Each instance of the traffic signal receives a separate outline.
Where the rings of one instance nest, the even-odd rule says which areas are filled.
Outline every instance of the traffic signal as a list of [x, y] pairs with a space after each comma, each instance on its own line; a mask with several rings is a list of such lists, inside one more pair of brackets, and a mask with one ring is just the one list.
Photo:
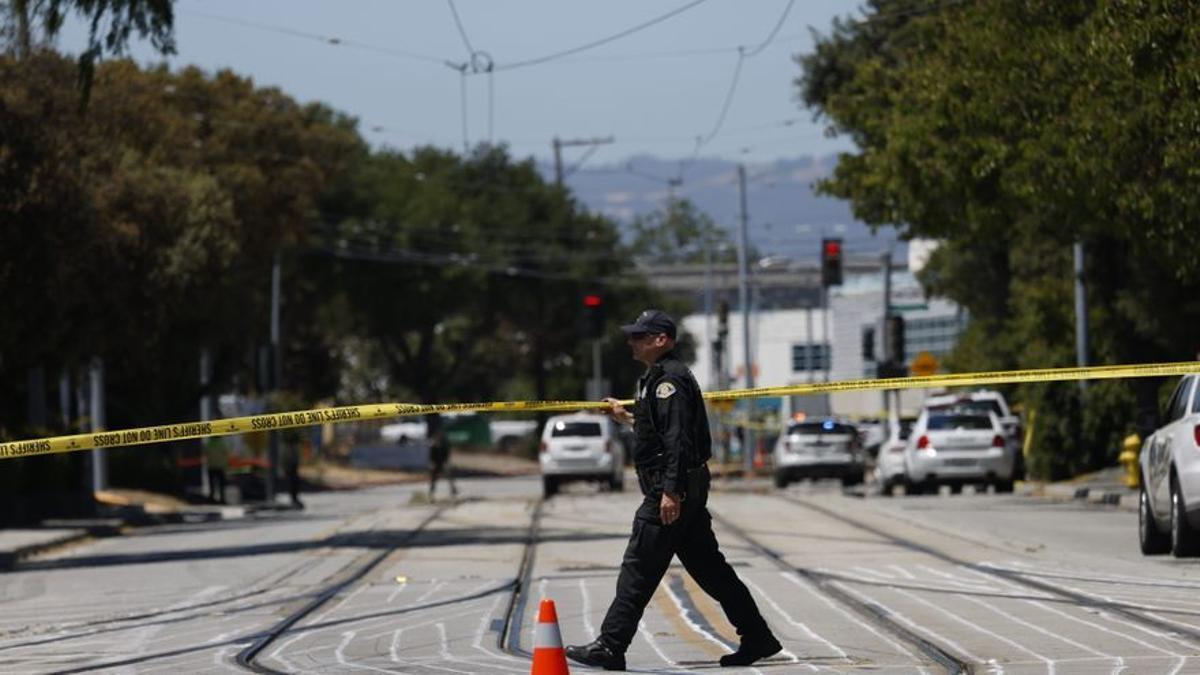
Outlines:
[[875, 350], [875, 326], [862, 326], [862, 357], [864, 361], [876, 361]]
[[841, 285], [843, 280], [842, 265], [843, 257], [842, 238], [823, 238], [821, 246], [821, 284], [825, 287]]
[[585, 335], [592, 339], [599, 339], [603, 337], [605, 332], [605, 317], [603, 295], [592, 293], [583, 296], [584, 328]]
[[902, 364], [906, 361], [905, 346], [905, 322], [903, 316], [899, 315], [889, 315], [886, 320], [887, 322], [887, 360], [891, 361], [896, 364]]

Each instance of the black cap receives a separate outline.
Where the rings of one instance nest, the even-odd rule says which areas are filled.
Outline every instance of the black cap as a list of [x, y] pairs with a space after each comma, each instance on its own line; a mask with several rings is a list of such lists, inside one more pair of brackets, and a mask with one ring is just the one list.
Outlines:
[[639, 333], [664, 334], [673, 340], [676, 339], [676, 325], [673, 319], [663, 311], [655, 309], [647, 309], [638, 316], [634, 323], [620, 327], [625, 333]]

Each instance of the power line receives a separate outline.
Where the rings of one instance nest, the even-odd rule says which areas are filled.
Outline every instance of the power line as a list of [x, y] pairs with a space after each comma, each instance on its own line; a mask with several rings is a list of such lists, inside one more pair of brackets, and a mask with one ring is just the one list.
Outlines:
[[332, 36], [328, 36], [252, 21], [191, 10], [176, 10], [181, 14], [194, 16], [205, 19], [288, 36], [317, 41], [332, 46], [343, 46], [387, 55], [402, 58], [440, 64], [447, 62], [444, 58], [355, 41]]
[[746, 57], [753, 57], [762, 52], [774, 39], [783, 25], [794, 4], [794, 0], [788, 0], [787, 4], [775, 26], [765, 40], [757, 47], [746, 54]]
[[473, 56], [476, 51], [471, 44], [453, 0], [447, 0], [460, 36], [466, 48], [469, 55]]
[[510, 70], [544, 63], [594, 48], [627, 36], [659, 23], [702, 4], [708, 0], [693, 0], [693, 1], [652, 19], [609, 36], [569, 49], [539, 57], [497, 66], [496, 70]]

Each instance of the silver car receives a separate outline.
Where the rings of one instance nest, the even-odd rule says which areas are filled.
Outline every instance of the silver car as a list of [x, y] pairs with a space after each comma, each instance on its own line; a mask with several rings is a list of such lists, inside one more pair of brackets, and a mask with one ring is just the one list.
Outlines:
[[994, 413], [951, 409], [944, 411], [925, 409], [920, 414], [907, 441], [905, 451], [905, 472], [909, 481], [908, 494], [936, 492], [940, 485], [949, 485], [954, 493], [960, 492], [963, 485], [972, 484], [979, 486], [994, 485], [997, 492], [1012, 492], [1014, 488], [1014, 471], [1015, 459], [998, 418]]
[[861, 447], [857, 429], [852, 425], [827, 419], [790, 424], [777, 440], [773, 453], [774, 465], [774, 482], [776, 487], [784, 488], [791, 482], [807, 478], [839, 478], [845, 486], [861, 484], [864, 478], [864, 452]]
[[549, 417], [544, 427], [539, 450], [539, 460], [542, 472], [544, 493], [547, 497], [553, 496], [562, 484], [571, 481], [595, 481], [614, 491], [623, 490], [625, 452], [612, 421], [605, 417], [592, 414], [572, 414]]
[[1142, 484], [1139, 501], [1139, 536], [1141, 552], [1148, 555], [1170, 552], [1177, 558], [1200, 554], [1200, 390], [1200, 375], [1187, 375], [1181, 379], [1167, 405], [1163, 425], [1145, 439], [1139, 458]]

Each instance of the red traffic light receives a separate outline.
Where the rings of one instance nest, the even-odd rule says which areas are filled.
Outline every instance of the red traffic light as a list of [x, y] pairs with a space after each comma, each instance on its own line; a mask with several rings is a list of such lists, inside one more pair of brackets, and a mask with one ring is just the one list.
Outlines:
[[824, 253], [826, 257], [831, 258], [840, 257], [842, 245], [840, 240], [834, 239], [827, 239], [824, 243]]
[[600, 307], [603, 303], [602, 296], [593, 294], [583, 296], [583, 303], [585, 307]]

